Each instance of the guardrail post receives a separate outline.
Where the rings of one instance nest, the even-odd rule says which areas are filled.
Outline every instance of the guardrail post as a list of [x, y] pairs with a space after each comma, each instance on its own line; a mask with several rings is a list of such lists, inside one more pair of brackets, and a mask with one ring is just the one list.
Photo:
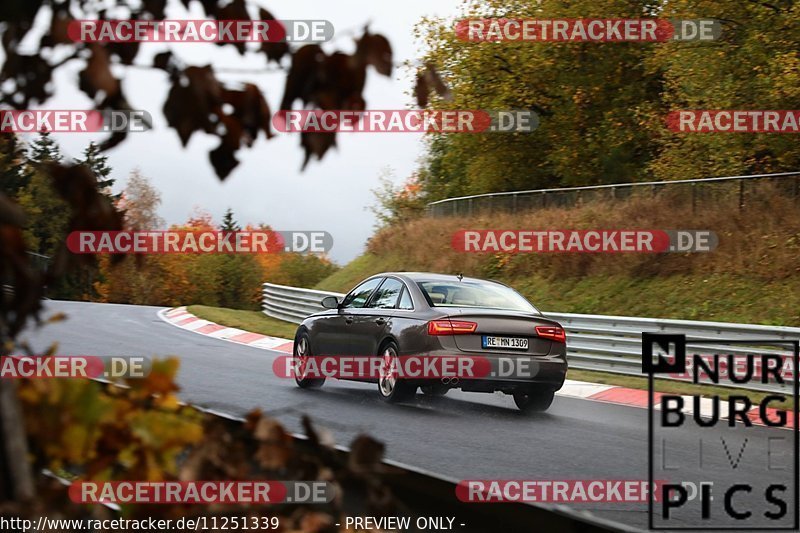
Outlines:
[[512, 213], [516, 213], [517, 211], [517, 195], [516, 193], [512, 195]]
[[471, 196], [468, 201], [468, 213], [470, 217], [473, 215], [473, 199]]
[[692, 213], [695, 214], [696, 212], [696, 206], [697, 194], [696, 183], [692, 183], [691, 185], [692, 195]]

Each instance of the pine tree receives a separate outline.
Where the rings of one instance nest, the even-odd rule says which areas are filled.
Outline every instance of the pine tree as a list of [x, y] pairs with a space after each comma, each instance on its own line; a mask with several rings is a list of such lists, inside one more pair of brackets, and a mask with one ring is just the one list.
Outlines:
[[228, 208], [223, 218], [221, 229], [223, 231], [241, 231], [241, 228], [235, 220], [232, 209]]
[[[255, 266], [253, 256], [239, 254], [226, 254], [221, 257], [218, 264], [219, 282], [218, 298], [220, 307], [242, 308], [242, 296], [252, 284], [246, 278], [246, 273], [252, 271]], [[241, 231], [241, 226], [236, 222], [232, 209], [228, 207], [223, 218], [220, 230], [226, 232]]]
[[24, 233], [29, 250], [51, 257], [62, 243], [69, 218], [69, 208], [53, 188], [49, 174], [43, 165], [49, 162], [60, 162], [62, 158], [61, 149], [48, 131], [41, 131], [38, 137], [29, 147], [27, 153], [27, 165], [30, 169], [30, 176], [25, 185], [18, 192], [16, 198], [27, 214], [27, 225]]
[[30, 183], [32, 172], [27, 163], [25, 147], [18, 137], [12, 133], [2, 133], [0, 136], [0, 191], [13, 199], [17, 199], [19, 192], [23, 189]]
[[48, 131], [44, 130], [39, 133], [39, 137], [34, 141], [30, 148], [28, 157], [31, 162], [37, 164], [48, 162], [61, 162], [62, 156], [59, 146]]
[[89, 167], [93, 173], [97, 181], [98, 187], [101, 190], [110, 189], [116, 180], [109, 177], [112, 171], [111, 167], [108, 164], [108, 157], [102, 153], [96, 143], [91, 142], [84, 151], [82, 159], [76, 159], [76, 163], [85, 165]]

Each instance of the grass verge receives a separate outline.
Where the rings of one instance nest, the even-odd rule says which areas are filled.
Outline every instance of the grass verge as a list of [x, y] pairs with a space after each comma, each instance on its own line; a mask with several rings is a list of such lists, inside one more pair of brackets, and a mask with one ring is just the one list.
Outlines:
[[293, 339], [298, 325], [288, 322], [272, 318], [259, 311], [248, 311], [200, 305], [192, 305], [187, 307], [187, 311], [203, 319], [211, 321], [221, 325], [242, 329], [247, 331], [280, 338]]

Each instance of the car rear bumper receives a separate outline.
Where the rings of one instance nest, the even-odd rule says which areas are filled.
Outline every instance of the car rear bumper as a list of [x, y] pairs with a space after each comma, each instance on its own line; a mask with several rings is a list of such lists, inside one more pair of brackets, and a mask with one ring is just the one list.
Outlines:
[[[481, 359], [481, 364], [475, 365], [479, 372], [462, 374], [457, 379], [449, 378], [420, 379], [406, 380], [413, 385], [425, 385], [440, 383], [472, 392], [487, 392], [500, 391], [509, 392], [522, 389], [544, 389], [556, 391], [562, 388], [568, 368], [565, 350], [557, 349], [555, 354], [544, 356], [535, 356], [483, 353], [479, 354], [462, 352], [459, 356]], [[453, 357], [453, 352], [441, 352], [427, 355]]]

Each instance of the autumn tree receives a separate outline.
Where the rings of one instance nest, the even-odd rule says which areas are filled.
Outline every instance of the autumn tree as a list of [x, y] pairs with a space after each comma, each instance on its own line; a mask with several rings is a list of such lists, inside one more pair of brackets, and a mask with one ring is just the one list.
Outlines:
[[[160, 303], [169, 289], [157, 281], [163, 278], [164, 260], [158, 256], [141, 256], [132, 261], [125, 261], [113, 266], [108, 255], [100, 258], [100, 278], [95, 282], [94, 287], [101, 301], [137, 304], [147, 304]], [[163, 228], [164, 222], [158, 213], [158, 208], [161, 203], [160, 193], [138, 169], [134, 169], [129, 176], [124, 189], [118, 199], [117, 206], [124, 214], [125, 228], [132, 231], [151, 231]]]
[[141, 173], [140, 169], [134, 169], [130, 174], [117, 206], [124, 212], [127, 228], [134, 231], [150, 231], [163, 228], [164, 220], [159, 216], [158, 209], [161, 203], [161, 196], [159, 191], [154, 187], [149, 179]]
[[379, 228], [408, 221], [423, 214], [425, 206], [418, 177], [415, 175], [396, 187], [391, 178], [391, 172], [387, 169], [379, 177], [380, 187], [371, 190], [378, 204], [370, 208], [377, 219]]
[[453, 19], [428, 19], [418, 25], [418, 33], [426, 42], [416, 94], [420, 105], [433, 109], [517, 109], [537, 112], [540, 126], [531, 133], [433, 134], [418, 178], [426, 201], [469, 194], [634, 181], [695, 178], [719, 175], [795, 170], [800, 162], [800, 149], [792, 136], [760, 133], [714, 134], [673, 133], [664, 120], [670, 111], [684, 109], [793, 109], [797, 100], [800, 28], [797, 3], [694, 0], [641, 2], [637, 0], [575, 0], [469, 0], [457, 18], [504, 17], [546, 19], [614, 18], [717, 19], [723, 28], [720, 38], [714, 41], [620, 42], [465, 42], [457, 36]]
[[[712, 16], [723, 21], [722, 40], [701, 46], [688, 42], [678, 46], [654, 48], [646, 67], [663, 79], [662, 112], [685, 109], [734, 109], [773, 110], [796, 109], [800, 90], [800, 6], [795, 2], [738, 2], [734, 0], [679, 0], [664, 3], [662, 16], [666, 18], [698, 18]], [[750, 174], [797, 170], [800, 165], [800, 149], [795, 135], [768, 133], [674, 133], [665, 131], [663, 116], [651, 118], [646, 124], [656, 140], [657, 154], [650, 162], [649, 169], [654, 176], [664, 179]]]

